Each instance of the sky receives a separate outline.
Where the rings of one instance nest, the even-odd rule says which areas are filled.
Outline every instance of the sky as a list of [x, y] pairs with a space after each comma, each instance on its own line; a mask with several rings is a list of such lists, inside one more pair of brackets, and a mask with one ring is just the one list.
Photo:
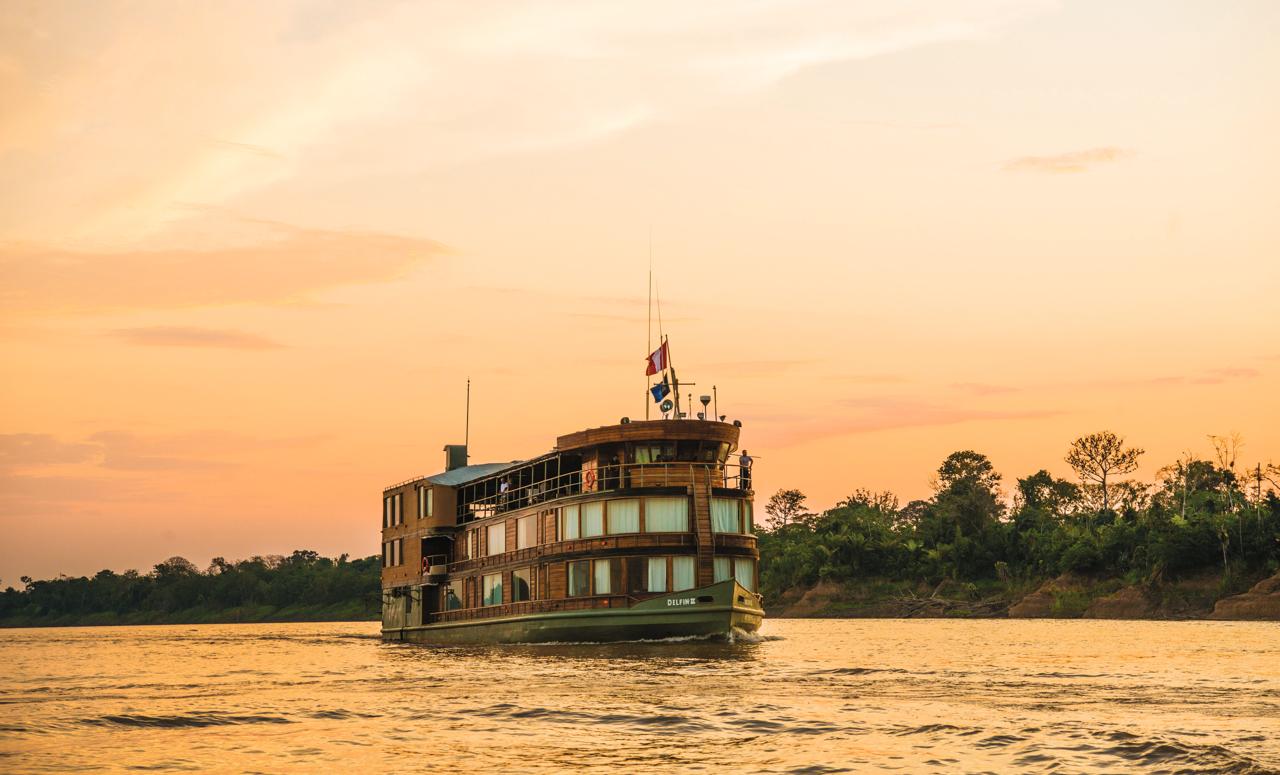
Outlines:
[[1042, 468], [1071, 477], [1063, 457], [1072, 438], [1109, 428], [1144, 450], [1140, 480], [1186, 453], [1210, 456], [1209, 435], [1242, 434], [1241, 465], [1280, 460], [1280, 47], [1280, 5], [1273, 2], [1015, 2], [1008, 0], [841, 2], [145, 2], [13, 2], [0, 15], [0, 580], [149, 567], [176, 554], [198, 563], [305, 549], [362, 556], [378, 552], [382, 487], [443, 468], [442, 445], [463, 440], [466, 379], [472, 379], [472, 461], [520, 460], [550, 450], [557, 435], [644, 415], [650, 265], [674, 362], [694, 395], [716, 388], [720, 413], [741, 421], [760, 502], [778, 488], [800, 488], [821, 509], [862, 487], [920, 499], [945, 455], [968, 448], [988, 454], [1007, 485]]

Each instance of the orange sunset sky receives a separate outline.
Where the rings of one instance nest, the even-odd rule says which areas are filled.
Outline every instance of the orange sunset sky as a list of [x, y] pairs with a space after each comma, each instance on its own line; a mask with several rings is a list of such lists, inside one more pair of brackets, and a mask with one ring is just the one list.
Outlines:
[[1142, 480], [1185, 451], [1209, 456], [1208, 434], [1242, 433], [1244, 465], [1280, 459], [1280, 2], [1247, 2], [594, 2], [14, 2], [0, 10], [0, 580], [142, 568], [179, 553], [197, 563], [305, 548], [364, 556], [378, 551], [381, 487], [442, 468], [442, 444], [462, 441], [465, 378], [473, 378], [472, 461], [512, 460], [548, 450], [557, 434], [643, 415], [649, 232], [664, 323], [682, 379], [718, 386], [720, 411], [743, 422], [745, 446], [757, 456], [757, 498], [794, 486], [823, 508], [860, 486], [922, 498], [942, 457], [965, 447], [988, 453], [1007, 484], [1042, 467], [1069, 477], [1063, 456], [1073, 437], [1110, 428], [1145, 449]]

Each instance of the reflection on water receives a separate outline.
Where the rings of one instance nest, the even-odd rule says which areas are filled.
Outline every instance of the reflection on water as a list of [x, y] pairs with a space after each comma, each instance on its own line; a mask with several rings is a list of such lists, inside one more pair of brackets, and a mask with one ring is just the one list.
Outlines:
[[557, 771], [578, 766], [655, 771], [841, 772], [845, 771], [1280, 772], [1280, 624], [1180, 622], [1176, 623], [1001, 621], [769, 621], [758, 642], [675, 642], [438, 648], [379, 642], [374, 623], [0, 630], [0, 772], [32, 772], [74, 769], [308, 772], [330, 769]]

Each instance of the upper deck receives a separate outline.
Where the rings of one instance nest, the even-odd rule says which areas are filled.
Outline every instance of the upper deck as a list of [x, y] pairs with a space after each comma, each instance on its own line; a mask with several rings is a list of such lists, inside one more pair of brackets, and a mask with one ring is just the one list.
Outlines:
[[559, 436], [552, 451], [529, 460], [468, 466], [402, 482], [384, 490], [384, 497], [398, 490], [409, 490], [438, 484], [453, 490], [453, 514], [441, 514], [436, 527], [456, 526], [511, 511], [587, 494], [641, 488], [687, 487], [696, 481], [711, 481], [721, 488], [746, 489], [740, 467], [729, 462], [729, 455], [737, 449], [740, 427], [729, 423], [695, 420], [657, 420], [628, 422], [594, 428]]

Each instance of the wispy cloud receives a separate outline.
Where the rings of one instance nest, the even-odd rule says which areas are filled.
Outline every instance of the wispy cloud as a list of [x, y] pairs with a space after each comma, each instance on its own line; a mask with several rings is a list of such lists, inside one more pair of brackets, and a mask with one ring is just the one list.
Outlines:
[[1018, 391], [1018, 388], [1008, 386], [980, 383], [965, 382], [963, 383], [953, 383], [949, 386], [956, 390], [977, 396], [983, 396], [1005, 394]]
[[64, 250], [25, 244], [0, 244], [0, 276], [5, 277], [0, 303], [10, 310], [43, 311], [92, 311], [119, 308], [170, 308], [250, 302], [290, 301], [316, 291], [344, 285], [393, 279], [420, 263], [447, 251], [436, 241], [375, 232], [310, 229], [275, 222], [226, 217], [217, 225], [231, 229], [239, 242], [205, 247], [156, 248], [113, 251]]
[[219, 348], [255, 350], [279, 349], [285, 346], [273, 340], [256, 334], [241, 331], [175, 326], [153, 326], [116, 330], [109, 333], [114, 336], [132, 344], [146, 346]]
[[897, 429], [946, 426], [969, 422], [1026, 420], [1041, 419], [1062, 414], [1060, 410], [1042, 409], [1010, 410], [988, 410], [919, 401], [892, 396], [846, 400], [837, 408], [818, 420], [809, 415], [790, 418], [774, 418], [761, 434], [767, 443], [777, 446], [786, 446], [829, 437], [870, 433]]
[[1025, 156], [1012, 159], [1005, 163], [1004, 170], [1014, 172], [1025, 172], [1051, 174], [1080, 173], [1099, 165], [1113, 163], [1133, 156], [1135, 152], [1129, 149], [1114, 147], [1100, 147], [1091, 149], [1044, 156]]
[[98, 444], [78, 442], [63, 442], [51, 434], [19, 433], [15, 434], [0, 434], [0, 468], [19, 466], [33, 466], [82, 463], [101, 456], [101, 448]]
[[325, 441], [327, 436], [313, 435], [300, 437], [262, 438], [216, 430], [194, 431], [173, 434], [149, 435], [114, 430], [97, 432], [79, 441], [64, 441], [51, 434], [35, 433], [0, 434], [0, 469], [40, 469], [63, 466], [83, 466], [130, 471], [160, 471], [173, 470], [204, 471], [236, 467], [238, 457], [265, 452], [312, 447]]

